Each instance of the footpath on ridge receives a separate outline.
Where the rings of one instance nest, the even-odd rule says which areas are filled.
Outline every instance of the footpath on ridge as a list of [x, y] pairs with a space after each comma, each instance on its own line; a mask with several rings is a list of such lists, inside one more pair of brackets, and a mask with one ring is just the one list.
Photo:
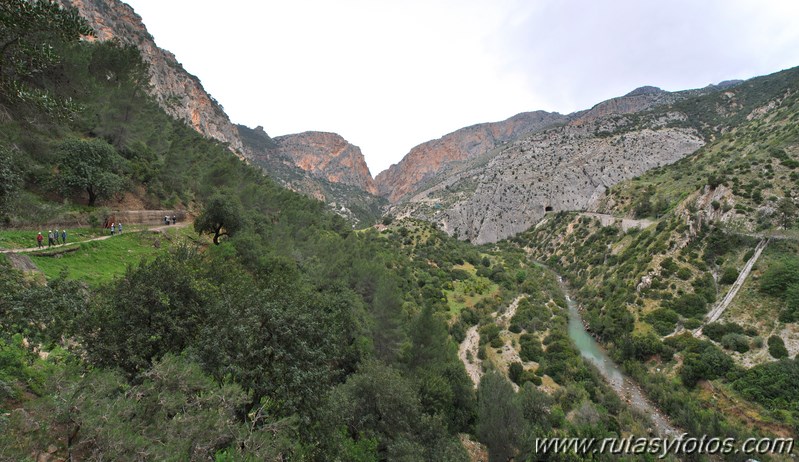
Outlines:
[[[11, 249], [4, 249], [0, 248], [0, 253], [9, 253], [13, 254], [20, 253], [29, 253], [38, 251], [47, 252], [48, 250], [52, 251], [56, 249], [60, 250], [76, 246], [87, 242], [100, 241], [112, 238], [112, 235], [106, 235], [93, 238], [61, 244], [52, 245], [48, 247], [34, 247]], [[122, 234], [149, 232], [161, 232], [168, 229], [175, 229], [184, 227], [194, 223], [192, 222], [194, 221], [188, 220], [176, 224], [151, 226], [146, 228], [128, 231]]]

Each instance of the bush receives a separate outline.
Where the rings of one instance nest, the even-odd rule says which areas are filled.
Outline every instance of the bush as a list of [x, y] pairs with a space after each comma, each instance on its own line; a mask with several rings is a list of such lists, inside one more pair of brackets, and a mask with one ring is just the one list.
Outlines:
[[667, 308], [659, 308], [644, 316], [645, 321], [652, 325], [656, 332], [662, 336], [667, 335], [674, 331], [679, 317], [675, 311]]
[[699, 380], [712, 380], [726, 375], [728, 371], [732, 370], [734, 366], [732, 359], [726, 354], [718, 348], [709, 343], [700, 353], [689, 352], [685, 354], [683, 365], [680, 371], [680, 376], [684, 384], [689, 387], [694, 387]]
[[767, 342], [769, 350], [769, 354], [776, 359], [787, 358], [789, 353], [785, 346], [782, 338], [775, 335], [769, 337]]
[[490, 343], [495, 339], [498, 339], [499, 337], [500, 328], [495, 324], [491, 323], [481, 327], [479, 330], [481, 344]]
[[684, 328], [690, 330], [696, 329], [703, 325], [702, 321], [694, 318], [687, 318], [682, 323]]
[[706, 325], [703, 329], [703, 333], [709, 338], [717, 342], [721, 342], [722, 338], [723, 337], [728, 334], [744, 334], [744, 330], [743, 327], [736, 323], [724, 323], [714, 322]]
[[749, 342], [748, 338], [744, 335], [735, 333], [728, 333], [721, 338], [721, 344], [725, 349], [732, 350], [742, 353], [749, 351]]
[[515, 383], [520, 385], [520, 380], [524, 372], [523, 365], [519, 362], [514, 362], [509, 365], [509, 370], [508, 374], [510, 379]]
[[722, 270], [720, 279], [718, 283], [727, 285], [733, 283], [737, 280], [739, 273], [737, 269], [733, 267], [729, 266], [725, 266]]
[[765, 271], [761, 278], [761, 291], [770, 295], [780, 297], [784, 297], [789, 286], [799, 283], [799, 258], [795, 257], [790, 257], [773, 264]]
[[688, 318], [699, 318], [705, 315], [707, 311], [707, 303], [706, 299], [696, 294], [686, 294], [670, 302], [669, 307], [681, 315]]
[[535, 335], [529, 334], [523, 334], [520, 338], [521, 351], [520, 352], [520, 358], [525, 362], [529, 361], [540, 362], [540, 361], [544, 354], [540, 340]]

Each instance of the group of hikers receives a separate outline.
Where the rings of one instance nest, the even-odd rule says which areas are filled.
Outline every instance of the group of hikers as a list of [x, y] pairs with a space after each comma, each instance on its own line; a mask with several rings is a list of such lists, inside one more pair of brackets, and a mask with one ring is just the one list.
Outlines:
[[[47, 235], [48, 241], [48, 247], [53, 246], [51, 245], [66, 244], [67, 242], [67, 232], [65, 229], [60, 231], [57, 228], [55, 231], [49, 230]], [[38, 247], [41, 248], [43, 247], [43, 243], [44, 237], [42, 233], [43, 232], [39, 232], [36, 238]]]
[[[67, 232], [65, 229], [60, 231], [57, 228], [55, 231], [49, 230], [47, 234], [47, 246], [49, 247], [53, 245], [66, 244], [67, 242]], [[112, 236], [116, 234], [121, 234], [123, 230], [123, 226], [121, 222], [117, 223], [115, 222], [107, 223], [114, 218], [113, 214], [103, 225], [105, 228], [109, 228]], [[171, 216], [164, 216], [164, 225], [176, 224], [177, 220], [177, 216], [173, 215]], [[38, 247], [41, 248], [44, 246], [44, 235], [40, 231], [36, 237]]]

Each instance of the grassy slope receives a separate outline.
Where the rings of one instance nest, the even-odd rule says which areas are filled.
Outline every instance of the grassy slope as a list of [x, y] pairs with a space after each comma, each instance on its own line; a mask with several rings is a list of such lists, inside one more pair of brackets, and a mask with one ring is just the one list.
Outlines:
[[32, 260], [48, 279], [59, 277], [63, 272], [67, 278], [81, 280], [92, 286], [97, 286], [111, 281], [124, 274], [128, 266], [135, 266], [144, 258], [151, 257], [166, 250], [169, 246], [194, 237], [194, 233], [188, 228], [175, 228], [156, 233], [146, 231], [138, 232], [127, 232], [106, 240], [81, 243], [80, 250], [52, 257], [32, 255]]

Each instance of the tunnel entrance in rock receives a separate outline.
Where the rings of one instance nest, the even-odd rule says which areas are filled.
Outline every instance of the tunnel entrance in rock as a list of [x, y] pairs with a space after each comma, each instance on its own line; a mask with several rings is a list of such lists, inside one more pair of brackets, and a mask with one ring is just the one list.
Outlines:
[[553, 207], [551, 206], [545, 206], [545, 212], [551, 212], [553, 211]]

